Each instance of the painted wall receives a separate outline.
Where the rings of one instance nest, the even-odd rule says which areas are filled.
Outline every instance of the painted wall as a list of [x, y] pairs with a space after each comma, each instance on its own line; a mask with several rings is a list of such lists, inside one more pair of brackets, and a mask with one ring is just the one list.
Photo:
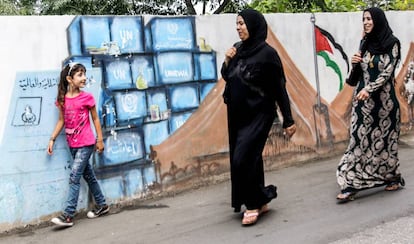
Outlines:
[[[235, 28], [235, 14], [214, 16], [177, 17], [139, 16], [33, 16], [21, 17], [1, 16], [0, 43], [2, 86], [0, 90], [0, 184], [0, 208], [11, 210], [0, 214], [0, 231], [45, 221], [62, 210], [66, 199], [70, 166], [70, 157], [63, 133], [57, 138], [54, 156], [47, 156], [46, 147], [58, 115], [54, 102], [56, 95], [59, 72], [63, 64], [72, 61], [81, 62], [87, 66], [88, 85], [86, 89], [94, 94], [105, 134], [105, 153], [91, 158], [106, 197], [112, 203], [142, 198], [165, 191], [178, 190], [190, 181], [208, 180], [228, 172], [227, 143], [225, 109], [221, 97], [224, 82], [219, 73], [224, 53], [238, 38]], [[318, 137], [323, 142], [328, 137], [330, 144], [347, 140], [347, 119], [329, 103], [338, 103], [338, 97], [345, 96], [343, 103], [349, 101], [349, 87], [340, 88], [347, 75], [348, 68], [342, 54], [334, 47], [328, 57], [341, 68], [339, 73], [326, 65], [326, 58], [317, 55], [320, 94], [330, 113], [324, 125], [315, 125], [314, 105], [316, 101], [316, 83], [313, 41], [313, 26], [309, 14], [270, 14], [266, 16], [269, 26], [269, 42], [281, 55], [288, 78], [288, 90], [291, 96], [295, 120], [303, 127], [291, 141], [287, 142], [280, 138], [280, 126], [274, 126], [264, 153], [271, 165], [274, 158], [283, 159], [284, 154], [318, 150]], [[357, 49], [362, 30], [361, 13], [332, 13], [316, 14], [316, 24], [331, 34], [349, 59]], [[411, 58], [410, 45], [413, 39], [410, 33], [414, 12], [386, 12], [395, 33], [401, 40], [403, 59]], [[85, 209], [90, 203], [87, 187], [82, 187], [78, 210]], [[399, 74], [404, 73], [406, 68], [402, 61]], [[305, 100], [303, 94], [309, 94]]]

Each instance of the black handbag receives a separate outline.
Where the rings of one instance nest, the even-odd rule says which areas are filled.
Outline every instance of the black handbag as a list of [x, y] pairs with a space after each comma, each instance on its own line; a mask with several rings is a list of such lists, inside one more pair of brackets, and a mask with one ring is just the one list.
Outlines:
[[359, 83], [358, 82], [362, 80], [362, 69], [360, 65], [355, 65], [352, 69], [348, 78], [346, 79], [346, 83], [351, 86], [355, 86]]

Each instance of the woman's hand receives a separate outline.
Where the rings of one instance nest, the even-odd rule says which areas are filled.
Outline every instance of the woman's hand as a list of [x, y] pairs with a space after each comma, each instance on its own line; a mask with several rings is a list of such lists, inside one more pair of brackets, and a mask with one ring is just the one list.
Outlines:
[[368, 92], [364, 89], [363, 89], [356, 95], [356, 99], [359, 100], [367, 100], [369, 97], [370, 96]]
[[361, 53], [359, 52], [357, 53], [356, 53], [352, 56], [351, 61], [352, 64], [356, 64], [361, 62], [362, 60]]
[[295, 134], [296, 130], [296, 125], [294, 124], [284, 129], [284, 135], [288, 137], [289, 138], [293, 136]]
[[234, 47], [233, 47], [229, 49], [228, 49], [225, 54], [225, 59], [224, 61], [227, 66], [228, 64], [228, 62], [236, 55], [237, 51], [238, 50]]

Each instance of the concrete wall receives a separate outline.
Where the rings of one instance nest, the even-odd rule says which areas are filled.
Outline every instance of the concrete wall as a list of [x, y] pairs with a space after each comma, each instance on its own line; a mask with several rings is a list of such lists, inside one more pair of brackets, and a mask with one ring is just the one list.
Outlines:
[[[39, 224], [61, 211], [65, 203], [68, 184], [70, 158], [63, 134], [57, 139], [55, 156], [46, 156], [47, 143], [57, 118], [57, 110], [53, 104], [56, 94], [57, 78], [63, 62], [71, 58], [79, 58], [68, 49], [73, 42], [68, 35], [68, 28], [84, 16], [27, 16], [23, 17], [0, 16], [0, 43], [2, 86], [0, 90], [0, 165], [0, 208], [9, 210], [0, 212], [0, 232], [30, 224]], [[161, 193], [170, 189], [179, 190], [182, 182], [191, 180], [220, 175], [227, 172], [227, 160], [226, 131], [214, 130], [218, 123], [225, 127], [225, 121], [218, 119], [210, 123], [208, 118], [216, 118], [211, 113], [220, 109], [209, 109], [208, 105], [219, 107], [222, 85], [219, 72], [226, 49], [239, 39], [236, 32], [236, 14], [188, 17], [194, 24], [194, 47], [190, 50], [194, 56], [201, 51], [213, 54], [217, 72], [212, 80], [198, 77], [193, 80], [174, 81], [158, 76], [154, 78], [154, 83], [164, 79], [164, 83], [145, 90], [147, 99], [150, 91], [168, 91], [168, 109], [175, 92], [169, 87], [185, 85], [197, 86], [199, 90], [208, 83], [218, 83], [213, 87], [209, 86], [209, 95], [198, 99], [192, 107], [179, 110], [181, 105], [179, 98], [172, 106], [173, 111], [178, 105], [177, 114], [169, 114], [165, 119], [155, 120], [145, 117], [143, 122], [128, 122], [105, 126], [103, 104], [106, 100], [107, 78], [103, 72], [102, 63], [89, 64], [87, 74], [92, 80], [87, 89], [95, 95], [106, 134], [107, 158], [103, 159], [96, 155], [91, 160], [97, 169], [99, 178], [105, 194], [111, 203], [119, 203]], [[271, 31], [276, 38], [272, 43], [280, 42], [280, 47], [287, 53], [281, 58], [292, 60], [289, 70], [299, 73], [304, 84], [310, 84], [309, 90], [316, 89], [315, 67], [313, 45], [313, 28], [309, 14], [268, 14], [266, 18]], [[349, 59], [357, 49], [362, 30], [362, 13], [316, 13], [316, 24], [330, 33], [342, 47]], [[413, 40], [411, 30], [413, 23], [414, 12], [387, 12], [387, 16], [396, 36], [401, 40], [403, 62], [407, 57], [410, 45]], [[317, 60], [321, 97], [328, 105], [340, 94], [338, 74], [325, 64], [325, 60], [318, 56]], [[278, 144], [284, 150], [266, 150], [272, 152], [270, 156], [283, 158], [283, 152], [294, 153], [308, 150], [316, 151], [315, 147], [301, 143], [307, 140], [314, 144], [314, 134], [301, 133], [290, 145]], [[197, 140], [191, 146], [195, 148], [199, 145], [202, 150], [187, 149], [188, 157], [175, 162], [166, 151], [175, 143], [174, 151], [190, 146], [180, 144], [187, 136]], [[201, 123], [206, 124], [206, 134], [217, 133], [221, 135], [218, 142], [201, 146], [203, 135], [192, 132], [188, 128]], [[341, 69], [342, 79], [346, 79], [347, 67], [339, 51], [333, 48], [334, 53], [330, 57]], [[82, 187], [78, 210], [86, 209], [91, 203], [88, 197], [88, 188]], [[111, 164], [109, 158], [114, 155], [118, 147], [128, 156], [120, 163]], [[298, 108], [297, 119], [305, 124], [315, 119], [303, 115], [303, 110], [313, 110], [309, 108]], [[143, 24], [147, 25], [157, 16], [142, 16]], [[347, 126], [342, 126], [334, 132], [342, 135], [347, 133]], [[127, 91], [141, 92], [135, 88], [121, 89], [124, 96]], [[178, 53], [174, 48], [170, 48], [164, 53]], [[291, 95], [297, 93], [294, 87], [289, 87]], [[298, 98], [296, 94], [292, 99], [295, 107]], [[183, 61], [178, 54], [173, 62]], [[138, 138], [142, 143], [129, 143]], [[308, 98], [316, 103], [316, 96]], [[404, 72], [404, 67], [400, 65], [399, 72]], [[157, 53], [152, 50], [141, 54]], [[149, 144], [153, 145], [157, 150], [151, 150]], [[171, 127], [171, 119], [177, 119]], [[106, 55], [113, 61], [116, 57]], [[162, 59], [157, 55], [157, 62]], [[117, 89], [109, 91], [116, 93]], [[158, 151], [158, 157], [153, 154]], [[206, 160], [205, 167], [201, 165]]]

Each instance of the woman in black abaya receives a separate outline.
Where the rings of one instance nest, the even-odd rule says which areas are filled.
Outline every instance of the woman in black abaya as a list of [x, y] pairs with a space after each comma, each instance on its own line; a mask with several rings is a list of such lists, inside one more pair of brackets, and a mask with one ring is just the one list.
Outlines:
[[226, 83], [226, 87], [223, 96], [227, 106], [230, 156], [232, 195], [232, 206], [236, 212], [240, 212], [242, 204], [247, 208], [243, 216], [242, 225], [255, 224], [260, 214], [268, 211], [267, 204], [277, 196], [275, 185], [265, 186], [262, 153], [271, 127], [277, 115], [276, 108], [277, 103], [283, 115], [283, 126], [286, 135], [290, 137], [295, 133], [296, 129], [291, 113], [289, 97], [285, 87], [285, 77], [281, 61], [276, 51], [265, 42], [267, 35], [267, 24], [263, 15], [255, 10], [249, 9], [240, 12], [237, 18], [237, 31], [241, 40], [226, 52], [221, 72]]

